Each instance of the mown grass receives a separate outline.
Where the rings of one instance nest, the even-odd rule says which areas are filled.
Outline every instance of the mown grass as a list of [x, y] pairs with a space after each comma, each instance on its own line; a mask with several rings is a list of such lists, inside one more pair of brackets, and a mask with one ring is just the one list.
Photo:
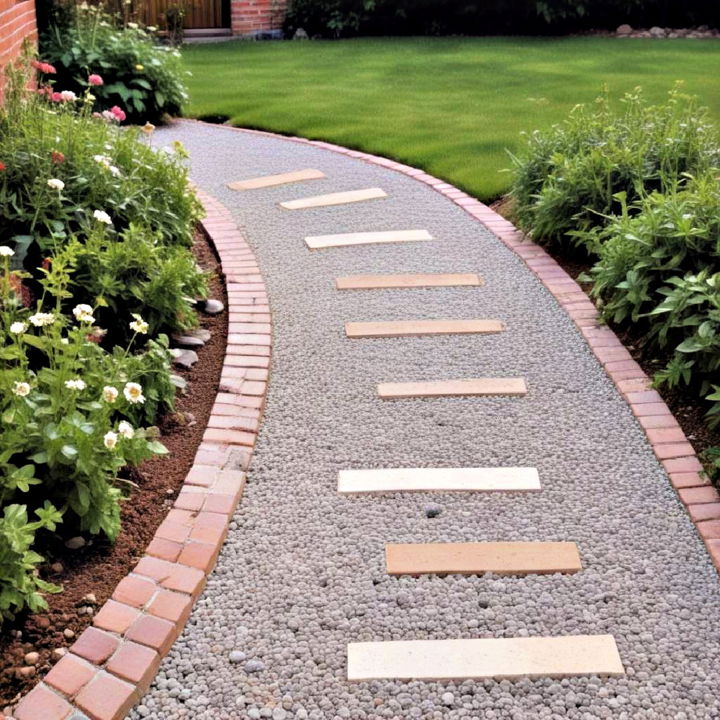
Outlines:
[[591, 102], [606, 86], [612, 98], [641, 85], [650, 100], [659, 101], [678, 79], [710, 109], [714, 118], [720, 121], [720, 42], [711, 40], [660, 40], [595, 38], [388, 38], [300, 42], [232, 42], [185, 47], [183, 53], [186, 66], [191, 72], [189, 114], [196, 117], [228, 117], [232, 124], [326, 140], [401, 160], [445, 179], [488, 202], [502, 194], [508, 186], [509, 151], [516, 152], [522, 144], [521, 132], [549, 126], [561, 120], [577, 102]]

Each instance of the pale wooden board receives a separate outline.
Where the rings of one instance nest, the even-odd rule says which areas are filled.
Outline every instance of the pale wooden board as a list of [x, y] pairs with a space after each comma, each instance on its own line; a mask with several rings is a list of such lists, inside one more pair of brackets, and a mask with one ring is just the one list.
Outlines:
[[297, 171], [260, 177], [228, 183], [228, 187], [233, 190], [241, 191], [265, 188], [309, 180], [326, 178], [326, 176], [322, 171], [315, 169], [305, 169]]
[[444, 274], [407, 274], [385, 275], [361, 275], [338, 277], [336, 281], [336, 289], [341, 290], [368, 289], [442, 287], [463, 286], [482, 286], [482, 280], [479, 275], [472, 273], [446, 273]]
[[502, 332], [505, 328], [504, 323], [498, 320], [489, 319], [452, 320], [433, 319], [429, 320], [354, 322], [346, 322], [345, 327], [347, 338], [397, 337], [427, 335], [464, 334], [486, 334]]
[[578, 635], [572, 636], [427, 640], [352, 643], [348, 644], [348, 680], [359, 681], [375, 679], [431, 680], [539, 677], [559, 678], [585, 675], [618, 676], [624, 675], [624, 670], [614, 638], [610, 635]]
[[425, 241], [434, 240], [429, 232], [421, 229], [401, 230], [336, 234], [313, 236], [306, 236], [305, 241], [309, 249], [316, 249], [372, 244]]
[[359, 190], [334, 193], [317, 196], [302, 198], [290, 201], [281, 202], [280, 206], [286, 209], [294, 210], [339, 205], [359, 202], [387, 197], [387, 194], [380, 188], [368, 188]]
[[380, 397], [385, 399], [423, 397], [465, 396], [496, 396], [500, 395], [515, 396], [524, 396], [527, 392], [527, 386], [523, 378], [475, 378], [471, 379], [393, 383], [383, 383], [378, 385], [378, 393]]
[[532, 467], [471, 467], [469, 468], [397, 468], [340, 470], [338, 476], [338, 492], [344, 494], [435, 491], [440, 492], [472, 491], [487, 492], [530, 491], [540, 491], [541, 485], [537, 469]]
[[386, 571], [392, 575], [415, 575], [431, 573], [440, 574], [480, 574], [487, 573], [524, 575], [529, 574], [574, 573], [581, 570], [582, 566], [577, 546], [574, 542], [475, 542], [471, 543], [440, 543], [386, 544]]

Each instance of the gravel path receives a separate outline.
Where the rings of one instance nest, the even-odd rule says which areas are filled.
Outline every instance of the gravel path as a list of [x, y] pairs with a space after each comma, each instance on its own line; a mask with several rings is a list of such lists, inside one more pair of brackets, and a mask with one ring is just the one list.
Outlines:
[[[635, 420], [571, 322], [518, 258], [458, 207], [430, 189], [402, 175], [312, 146], [192, 122], [156, 132], [159, 146], [179, 138], [191, 152], [193, 180], [229, 207], [255, 250], [267, 282], [274, 318], [275, 345], [268, 406], [246, 491], [216, 569], [187, 626], [133, 718], [214, 720], [256, 718], [458, 718], [699, 719], [720, 717], [720, 593], [709, 557]], [[379, 681], [351, 684], [345, 680], [346, 644], [352, 641], [613, 633], [627, 671], [625, 678], [445, 683]], [[576, 540], [586, 567], [574, 576], [398, 578], [384, 574], [385, 541]], [[544, 490], [531, 494], [408, 494], [347, 498], [336, 494], [337, 472], [346, 467], [526, 465], [538, 467]], [[376, 396], [376, 382], [514, 375], [525, 377], [531, 390], [526, 398], [464, 398], [381, 402]], [[351, 340], [344, 338], [344, 321], [440, 318], [501, 318], [508, 330], [500, 335]], [[480, 272], [485, 287], [337, 292], [335, 276], [373, 272]], [[437, 238], [434, 242], [307, 251], [304, 235], [425, 227]], [[277, 207], [278, 201], [373, 186], [385, 188], [390, 197], [356, 205], [288, 212]], [[323, 169], [328, 179], [242, 193], [227, 190], [226, 182], [308, 167]], [[442, 514], [428, 520], [423, 506], [439, 502]]]

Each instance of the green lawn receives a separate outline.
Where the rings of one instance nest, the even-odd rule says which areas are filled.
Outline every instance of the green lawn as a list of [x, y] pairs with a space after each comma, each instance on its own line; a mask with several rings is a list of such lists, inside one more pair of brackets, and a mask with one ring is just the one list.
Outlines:
[[191, 72], [189, 113], [196, 117], [225, 116], [238, 125], [326, 140], [404, 161], [450, 181], [484, 200], [494, 199], [508, 187], [509, 176], [501, 171], [510, 164], [506, 150], [515, 151], [521, 144], [520, 132], [548, 126], [562, 119], [575, 103], [591, 101], [606, 86], [614, 97], [641, 84], [649, 98], [659, 101], [676, 80], [683, 80], [688, 91], [698, 95], [720, 121], [720, 42], [711, 40], [662, 40], [595, 38], [544, 39], [540, 38], [384, 38], [342, 41], [282, 42], [241, 42], [188, 46], [184, 51], [185, 64]]

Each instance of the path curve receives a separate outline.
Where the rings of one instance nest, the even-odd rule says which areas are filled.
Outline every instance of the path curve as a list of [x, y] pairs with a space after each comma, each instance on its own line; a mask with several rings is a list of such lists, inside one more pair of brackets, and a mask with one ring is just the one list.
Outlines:
[[[193, 181], [228, 207], [254, 249], [268, 288], [274, 326], [273, 364], [268, 403], [244, 497], [216, 569], [152, 687], [131, 718], [408, 718], [717, 718], [720, 712], [716, 689], [720, 679], [717, 576], [706, 549], [631, 409], [600, 363], [626, 362], [623, 349], [611, 339], [596, 341], [594, 354], [571, 318], [521, 259], [470, 214], [490, 219], [483, 205], [437, 181], [435, 190], [394, 170], [363, 161], [360, 153], [337, 154], [330, 146], [184, 121], [156, 134], [159, 145], [179, 138], [191, 153]], [[627, 672], [625, 677], [466, 682], [346, 682], [346, 645], [352, 641], [600, 634], [614, 634]], [[575, 540], [585, 568], [576, 575], [394, 578], [384, 573], [384, 543], [481, 540]], [[530, 465], [538, 468], [544, 486], [540, 493], [449, 495], [411, 494], [348, 498], [336, 494], [337, 471], [348, 468]], [[379, 382], [480, 376], [524, 376], [531, 391], [525, 398], [455, 398], [382, 402], [374, 391]], [[508, 328], [498, 335], [350, 340], [343, 333], [344, 321], [439, 318], [500, 318]], [[337, 276], [377, 272], [478, 272], [486, 281], [484, 287], [337, 292], [333, 282]], [[409, 228], [427, 228], [434, 242], [308, 251], [302, 239], [307, 235]], [[589, 304], [534, 246], [509, 233], [505, 240], [531, 259], [580, 325], [592, 314]], [[308, 196], [371, 187], [383, 187], [389, 197], [353, 205], [288, 212], [277, 203]], [[327, 178], [248, 192], [229, 191], [228, 182], [304, 168], [320, 168]], [[670, 450], [669, 469], [694, 471], [687, 449]], [[439, 517], [428, 520], [423, 510], [431, 500], [443, 508]], [[511, 233], [504, 221], [487, 220], [492, 230]], [[628, 395], [637, 414], [639, 405], [656, 398]]]

